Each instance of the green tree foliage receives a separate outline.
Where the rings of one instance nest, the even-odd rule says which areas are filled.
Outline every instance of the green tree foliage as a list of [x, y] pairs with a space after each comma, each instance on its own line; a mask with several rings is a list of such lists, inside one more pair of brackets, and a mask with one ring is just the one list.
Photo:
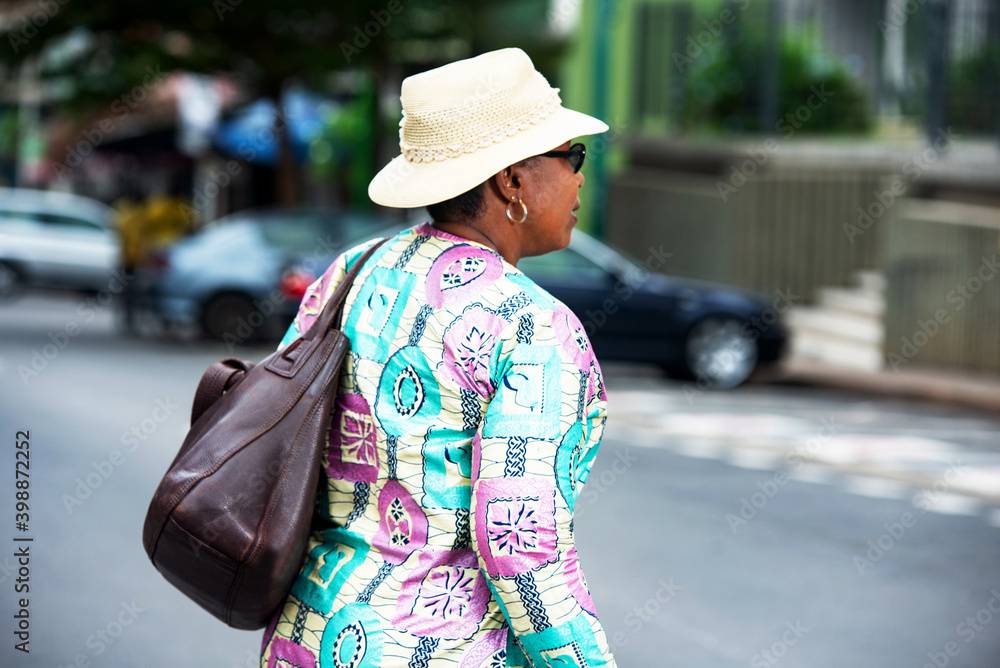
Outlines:
[[[156, 72], [165, 73], [176, 70], [233, 76], [249, 94], [279, 99], [283, 88], [293, 80], [323, 90], [332, 72], [345, 68], [359, 68], [377, 82], [397, 57], [397, 45], [451, 37], [469, 41], [470, 9], [455, 0], [354, 0], [345, 3], [326, 0], [167, 0], [155, 3], [118, 0], [44, 0], [20, 5], [28, 10], [0, 40], [0, 62], [13, 66], [43, 53], [41, 74], [51, 89], [59, 92], [58, 103], [62, 108], [82, 112], [105, 108]], [[282, 150], [277, 176], [282, 202], [290, 205], [296, 199], [294, 167], [283, 124], [276, 118]], [[371, 127], [378, 127], [378, 108], [368, 105]], [[369, 149], [374, 156], [378, 146], [372, 141]]]
[[[682, 125], [689, 129], [706, 125], [715, 130], [734, 132], [774, 132], [776, 127], [762, 128], [759, 111], [762, 102], [766, 59], [763, 39], [749, 36], [733, 43], [721, 38], [693, 65], [682, 89]], [[809, 109], [808, 119], [802, 121], [800, 131], [810, 133], [855, 133], [868, 131], [872, 125], [872, 115], [863, 91], [843, 65], [818, 49], [811, 39], [798, 34], [785, 34], [781, 40], [779, 54], [778, 119], [794, 116], [817, 90], [823, 90], [828, 98], [816, 109]]]
[[958, 61], [953, 65], [949, 74], [949, 88], [947, 113], [948, 123], [954, 125], [956, 129], [966, 132], [988, 134], [996, 132], [998, 120], [998, 80], [1000, 68], [1000, 44], [990, 43], [973, 55]]

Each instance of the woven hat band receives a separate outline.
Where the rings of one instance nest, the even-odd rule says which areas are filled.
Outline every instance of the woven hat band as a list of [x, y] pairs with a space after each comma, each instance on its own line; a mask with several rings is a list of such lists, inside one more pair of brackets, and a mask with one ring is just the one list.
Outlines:
[[482, 183], [505, 168], [529, 157], [552, 150], [573, 138], [608, 131], [608, 125], [593, 117], [562, 107], [558, 88], [553, 88], [521, 49], [509, 48], [486, 53], [407, 77], [401, 84], [400, 100], [403, 111], [399, 134], [401, 153], [384, 166], [369, 184], [368, 192], [373, 202], [384, 206], [411, 208], [446, 201]]
[[517, 86], [476, 92], [454, 107], [436, 110], [404, 111], [400, 126], [400, 150], [407, 161], [417, 163], [441, 161], [487, 148], [517, 134], [555, 113], [562, 106], [558, 89], [552, 88], [541, 74], [534, 72]]

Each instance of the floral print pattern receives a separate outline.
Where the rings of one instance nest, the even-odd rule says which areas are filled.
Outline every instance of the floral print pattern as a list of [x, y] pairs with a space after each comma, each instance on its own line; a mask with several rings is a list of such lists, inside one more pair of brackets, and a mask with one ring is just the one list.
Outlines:
[[426, 515], [407, 490], [398, 481], [388, 481], [382, 490], [378, 500], [379, 523], [378, 530], [373, 539], [373, 544], [378, 548], [386, 562], [393, 564], [402, 563], [411, 553], [425, 545], [427, 539], [428, 521]]
[[454, 550], [427, 550], [420, 555], [413, 573], [403, 585], [401, 595], [395, 611], [394, 625], [408, 630], [416, 635], [453, 639], [471, 637], [475, 632], [486, 611], [489, 598], [489, 590], [483, 575], [479, 570], [474, 552], [470, 549]]
[[[606, 407], [600, 368], [578, 318], [490, 248], [423, 224], [400, 233], [377, 249], [347, 294], [343, 330], [350, 340], [333, 405], [318, 502], [319, 515], [335, 527], [312, 535], [303, 567], [285, 604], [264, 634], [261, 668], [296, 666], [330, 667], [423, 666], [427, 668], [501, 668], [532, 665], [615, 666], [614, 661], [575, 553], [573, 504], [588, 475], [603, 432]], [[310, 325], [369, 243], [344, 252], [309, 290], [281, 346], [289, 345]]]
[[[487, 518], [489, 539], [496, 549], [496, 553], [512, 555], [518, 552], [525, 552], [536, 548], [538, 543], [538, 522], [535, 518], [536, 509], [522, 498], [508, 501], [496, 501], [488, 505]], [[530, 499], [531, 504], [537, 504], [538, 499]]]
[[495, 392], [490, 377], [490, 360], [506, 323], [503, 319], [487, 311], [482, 306], [476, 305], [466, 309], [460, 318], [453, 322], [444, 336], [444, 354], [442, 363], [439, 367], [445, 376], [450, 378], [462, 387], [475, 391], [485, 398], [489, 397]]
[[487, 571], [491, 576], [509, 577], [531, 570], [556, 559], [556, 535], [554, 523], [554, 506], [555, 486], [552, 480], [534, 477], [504, 477], [504, 478], [479, 481], [473, 498], [477, 498], [475, 523], [478, 542]]
[[327, 472], [329, 477], [361, 482], [373, 482], [377, 480], [379, 464], [375, 425], [370, 407], [362, 395], [344, 393], [336, 397], [329, 433], [329, 445], [327, 453]]

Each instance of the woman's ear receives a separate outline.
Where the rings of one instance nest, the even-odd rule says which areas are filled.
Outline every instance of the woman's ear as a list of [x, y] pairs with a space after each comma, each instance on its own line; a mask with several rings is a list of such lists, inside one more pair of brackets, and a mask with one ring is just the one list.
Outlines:
[[526, 187], [530, 189], [530, 185], [533, 181], [535, 166], [534, 162], [529, 158], [509, 166], [496, 175], [497, 184], [502, 197], [507, 201], [518, 198], [523, 192]]
[[511, 165], [496, 174], [493, 180], [498, 195], [505, 201], [509, 201], [515, 198], [522, 185], [522, 177], [517, 165]]

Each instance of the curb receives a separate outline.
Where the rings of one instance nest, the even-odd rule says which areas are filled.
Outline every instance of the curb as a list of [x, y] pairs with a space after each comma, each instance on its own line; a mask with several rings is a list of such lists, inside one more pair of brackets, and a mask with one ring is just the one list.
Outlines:
[[1000, 375], [965, 375], [947, 371], [922, 370], [884, 371], [873, 372], [842, 367], [835, 367], [802, 360], [786, 360], [772, 369], [762, 371], [754, 380], [764, 383], [817, 385], [858, 392], [909, 399], [915, 399], [991, 412], [1000, 413]]

